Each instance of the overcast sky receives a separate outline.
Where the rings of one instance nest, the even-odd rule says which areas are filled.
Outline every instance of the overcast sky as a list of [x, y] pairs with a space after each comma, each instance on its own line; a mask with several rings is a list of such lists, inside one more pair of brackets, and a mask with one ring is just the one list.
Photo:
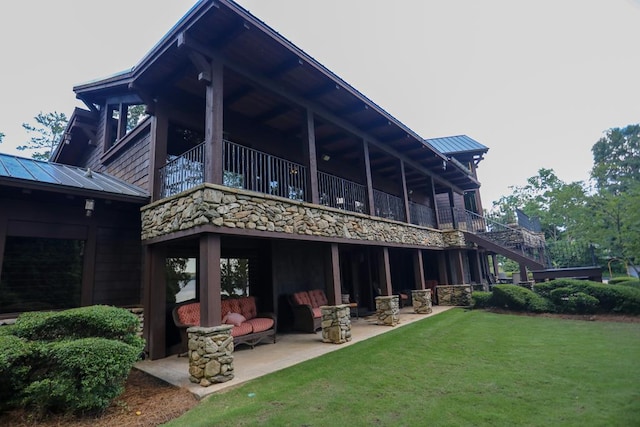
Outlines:
[[[239, 0], [240, 4], [424, 138], [466, 134], [490, 148], [478, 171], [485, 208], [502, 195], [510, 194], [509, 186], [522, 185], [541, 168], [552, 168], [563, 181], [587, 180], [592, 163], [591, 147], [607, 129], [640, 122], [640, 0], [439, 0], [312, 0]], [[72, 86], [130, 68], [187, 12], [195, 0], [27, 1], [1, 1], [0, 7], [0, 131], [6, 134], [0, 151], [19, 154], [14, 148], [29, 139], [20, 126], [41, 111], [71, 113], [74, 106], [81, 106], [72, 93]]]

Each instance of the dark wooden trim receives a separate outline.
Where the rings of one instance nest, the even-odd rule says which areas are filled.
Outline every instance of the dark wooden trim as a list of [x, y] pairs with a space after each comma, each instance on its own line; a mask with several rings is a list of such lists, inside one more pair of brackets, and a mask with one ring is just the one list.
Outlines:
[[304, 137], [303, 143], [304, 145], [304, 154], [308, 169], [307, 180], [307, 187], [310, 194], [310, 202], [314, 204], [319, 204], [318, 174], [316, 148], [314, 119], [313, 112], [308, 108], [304, 117], [303, 133]]
[[413, 253], [414, 278], [415, 282], [414, 289], [418, 289], [423, 290], [426, 288], [425, 281], [423, 261], [422, 250], [415, 250]]
[[430, 181], [432, 203], [432, 204], [434, 211], [436, 225], [435, 223], [435, 228], [439, 228], [440, 224], [440, 218], [439, 211], [437, 203], [435, 187], [434, 179], [430, 178], [429, 177]]
[[366, 183], [367, 191], [368, 211], [370, 215], [373, 215], [375, 211], [375, 205], [374, 200], [372, 178], [370, 160], [369, 150], [367, 141], [363, 139], [362, 141], [363, 147], [363, 151], [365, 174]]
[[326, 270], [327, 286], [329, 305], [337, 305], [341, 304], [341, 296], [342, 292], [340, 268], [340, 261], [339, 248], [338, 244], [333, 243], [329, 245], [328, 256], [329, 260]]
[[464, 284], [464, 271], [463, 250], [455, 250], [451, 252], [452, 260], [452, 268], [459, 283], [452, 283], [455, 284]]
[[205, 136], [205, 182], [219, 184], [223, 184], [223, 163], [222, 159], [223, 147], [223, 69], [222, 62], [216, 59], [211, 59], [211, 83], [206, 86]]
[[406, 222], [410, 224], [411, 222], [410, 208], [406, 181], [405, 168], [404, 160], [400, 160], [400, 168], [401, 188], [403, 197], [402, 197], [404, 205], [405, 214], [405, 218]]
[[160, 245], [147, 246], [144, 253], [145, 259], [145, 268], [144, 275], [145, 279], [144, 294], [144, 336], [147, 342], [147, 349], [150, 359], [154, 360], [165, 357], [166, 353], [166, 279], [165, 274], [166, 266], [166, 248]]
[[124, 103], [120, 103], [118, 112], [119, 112], [118, 120], [117, 137], [117, 141], [119, 141], [126, 135], [127, 123], [128, 105]]
[[7, 230], [8, 226], [7, 213], [3, 208], [0, 212], [0, 282], [2, 275], [2, 268], [4, 257], [4, 253], [6, 244]]
[[50, 222], [39, 222], [36, 220], [22, 220], [14, 218], [7, 220], [7, 235], [12, 236], [60, 239], [87, 240], [88, 229], [87, 225], [80, 224], [77, 222], [64, 224], [56, 220], [50, 220]]
[[[107, 134], [108, 126], [105, 130], [105, 137], [102, 143], [104, 144], [105, 152], [101, 155], [100, 160], [101, 163], [106, 164], [110, 163], [115, 158], [119, 156], [124, 151], [127, 149], [132, 141], [137, 141], [151, 124], [151, 119], [147, 118], [134, 129], [123, 137], [125, 138], [110, 147], [107, 147], [108, 138]], [[106, 121], [104, 125], [106, 126]]]
[[477, 250], [474, 250], [476, 258], [476, 273], [475, 271], [476, 276], [476, 280], [478, 284], [481, 284], [483, 275], [482, 274], [482, 262], [480, 256], [480, 251], [476, 249]]
[[87, 232], [84, 249], [82, 279], [81, 306], [86, 306], [94, 304], [93, 298], [94, 290], [95, 268], [97, 244], [97, 228], [96, 224], [92, 222], [89, 226]]
[[220, 236], [212, 233], [206, 233], [200, 237], [199, 245], [200, 249], [199, 257], [200, 261], [199, 281], [200, 285], [200, 312], [201, 326], [208, 327], [221, 325], [221, 272], [220, 268], [221, 246]]

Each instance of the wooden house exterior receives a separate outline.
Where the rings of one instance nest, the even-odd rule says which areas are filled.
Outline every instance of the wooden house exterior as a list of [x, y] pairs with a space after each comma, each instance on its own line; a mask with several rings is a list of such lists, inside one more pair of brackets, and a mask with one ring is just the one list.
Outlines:
[[[145, 334], [151, 359], [166, 356], [168, 346], [166, 259], [195, 258], [202, 325], [213, 326], [220, 323], [221, 260], [229, 258], [248, 260], [250, 293], [258, 298], [259, 310], [277, 312], [283, 329], [291, 322], [286, 296], [298, 290], [324, 288], [331, 303], [340, 303], [341, 294], [348, 293], [365, 309], [375, 309], [374, 297], [409, 289], [424, 289], [427, 280], [442, 284], [485, 283], [490, 271], [483, 247], [465, 239], [465, 205], [473, 204], [476, 214], [482, 214], [475, 168], [481, 156], [469, 162], [442, 152], [247, 11], [231, 0], [204, 0], [197, 3], [131, 70], [73, 88], [88, 109], [77, 109], [51, 161], [109, 175], [139, 188], [148, 197], [129, 200], [128, 209], [137, 211], [137, 216], [104, 213], [115, 229], [123, 224], [137, 231], [139, 253], [130, 255], [140, 268], [139, 281], [126, 285], [135, 296], [125, 304], [142, 303], [145, 313]], [[82, 295], [82, 304], [114, 301], [121, 278], [114, 278], [111, 298], [98, 299], [94, 290]]]

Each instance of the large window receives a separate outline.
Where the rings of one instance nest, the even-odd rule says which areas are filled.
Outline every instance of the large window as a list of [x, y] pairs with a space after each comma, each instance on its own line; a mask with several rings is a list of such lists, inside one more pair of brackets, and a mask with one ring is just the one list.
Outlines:
[[84, 241], [79, 240], [53, 239], [9, 236], [6, 240], [5, 251], [0, 284], [0, 313], [16, 313], [28, 311], [64, 309], [80, 306], [81, 294]]

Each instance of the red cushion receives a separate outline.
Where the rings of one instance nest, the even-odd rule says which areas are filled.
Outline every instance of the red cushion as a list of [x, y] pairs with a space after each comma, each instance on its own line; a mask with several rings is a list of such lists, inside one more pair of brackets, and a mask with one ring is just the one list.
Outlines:
[[322, 310], [319, 308], [312, 308], [312, 310], [314, 318], [318, 318], [322, 317]]
[[253, 332], [260, 332], [265, 331], [272, 328], [274, 324], [274, 320], [270, 318], [253, 318], [245, 322], [251, 324], [253, 328]]
[[256, 317], [257, 312], [255, 300], [255, 297], [251, 296], [245, 297], [239, 299], [240, 313], [247, 319], [252, 319]]
[[180, 306], [177, 310], [178, 317], [181, 323], [187, 325], [200, 326], [200, 303], [196, 302]]
[[311, 299], [310, 301], [309, 294], [305, 291], [301, 291], [303, 292], [297, 292], [293, 294], [293, 298], [294, 302], [298, 305], [307, 305], [312, 306]]
[[244, 322], [238, 326], [234, 326], [231, 330], [231, 335], [234, 337], [245, 335], [253, 332], [252, 324], [248, 322]]
[[314, 289], [316, 290], [312, 290], [308, 291], [309, 297], [310, 298], [312, 307], [316, 308], [328, 304], [328, 301], [325, 295], [324, 291], [323, 291], [319, 289]]

